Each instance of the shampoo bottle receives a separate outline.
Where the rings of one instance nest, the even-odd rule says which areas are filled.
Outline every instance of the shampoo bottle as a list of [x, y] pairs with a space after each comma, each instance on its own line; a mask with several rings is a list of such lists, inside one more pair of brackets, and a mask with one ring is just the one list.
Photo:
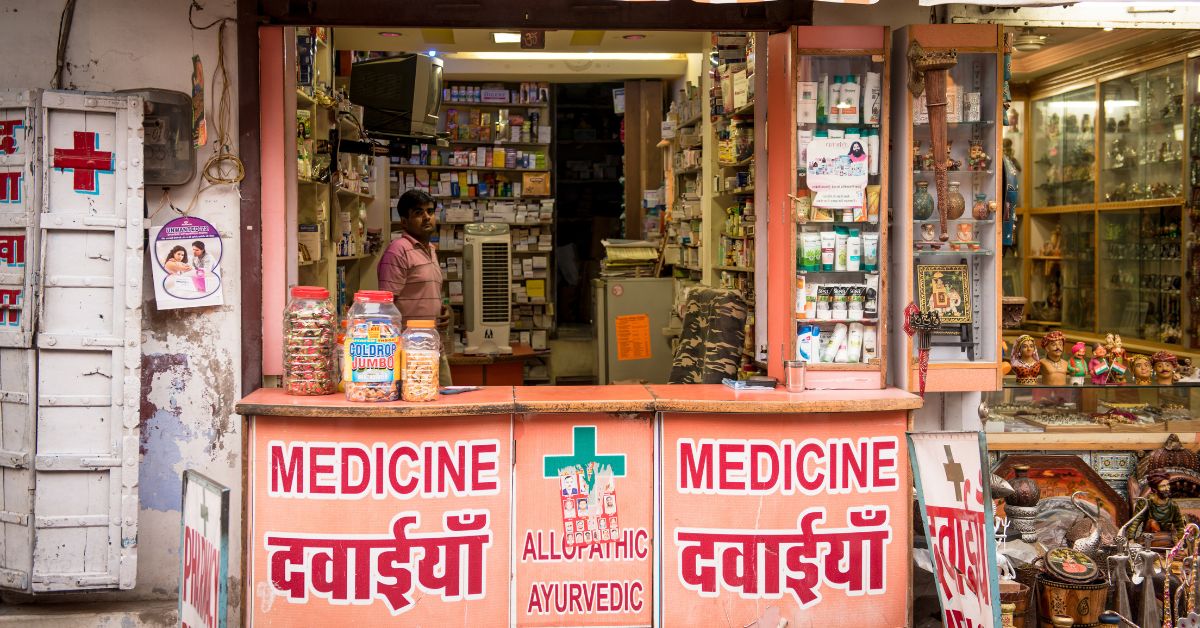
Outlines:
[[860, 87], [857, 82], [855, 75], [846, 75], [841, 90], [841, 100], [842, 104], [839, 116], [840, 122], [845, 123], [858, 124], [860, 120]]

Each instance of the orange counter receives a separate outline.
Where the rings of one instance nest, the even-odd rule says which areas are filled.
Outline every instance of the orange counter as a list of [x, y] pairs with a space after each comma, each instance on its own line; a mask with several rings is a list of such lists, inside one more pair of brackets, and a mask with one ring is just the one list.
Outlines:
[[248, 625], [380, 624], [502, 626], [621, 626], [730, 624], [836, 625], [850, 615], [862, 626], [895, 626], [907, 623], [911, 487], [904, 433], [920, 398], [901, 391], [736, 392], [723, 386], [489, 387], [429, 403], [350, 403], [341, 396], [290, 397], [277, 390], [259, 390], [239, 402], [237, 411], [246, 416], [245, 593]]

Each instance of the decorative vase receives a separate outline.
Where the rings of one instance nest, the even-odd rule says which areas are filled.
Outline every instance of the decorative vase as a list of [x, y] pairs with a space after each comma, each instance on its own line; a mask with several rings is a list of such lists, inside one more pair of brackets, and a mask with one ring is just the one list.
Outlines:
[[980, 221], [987, 220], [992, 218], [992, 209], [987, 200], [986, 194], [975, 194], [975, 199], [972, 208], [972, 217], [976, 220]]
[[919, 181], [913, 196], [913, 214], [914, 220], [928, 220], [933, 214], [935, 207], [934, 199], [929, 193], [928, 189], [929, 185], [927, 181]]
[[1028, 465], [1019, 465], [1014, 468], [1015, 477], [1009, 483], [1013, 490], [1012, 494], [1005, 498], [1005, 504], [1022, 507], [1036, 507], [1040, 500], [1040, 489], [1035, 480], [1028, 477], [1029, 469]]
[[947, 209], [948, 213], [947, 220], [956, 220], [960, 218], [964, 215], [966, 207], [964, 198], [960, 191], [960, 184], [956, 181], [950, 181], [949, 186]]

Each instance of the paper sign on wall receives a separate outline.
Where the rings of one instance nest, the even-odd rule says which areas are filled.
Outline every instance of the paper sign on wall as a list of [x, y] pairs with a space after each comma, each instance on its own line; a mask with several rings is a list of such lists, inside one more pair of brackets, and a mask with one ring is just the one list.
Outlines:
[[923, 522], [927, 537], [945, 625], [988, 628], [1000, 625], [999, 593], [992, 502], [983, 464], [987, 444], [982, 432], [908, 433], [910, 457]]
[[859, 139], [835, 138], [815, 138], [807, 146], [807, 187], [816, 193], [813, 204], [820, 207], [833, 208], [864, 207], [864, 191], [868, 181], [868, 158], [865, 142]]
[[618, 361], [649, 359], [651, 355], [650, 332], [650, 320], [647, 314], [619, 316], [615, 318], [617, 357]]
[[219, 267], [223, 252], [222, 238], [216, 228], [205, 220], [188, 216], [184, 216], [172, 220], [161, 227], [153, 227], [150, 231], [151, 246], [149, 253], [153, 258], [152, 269], [157, 307], [161, 310], [219, 305], [223, 304], [221, 271]]

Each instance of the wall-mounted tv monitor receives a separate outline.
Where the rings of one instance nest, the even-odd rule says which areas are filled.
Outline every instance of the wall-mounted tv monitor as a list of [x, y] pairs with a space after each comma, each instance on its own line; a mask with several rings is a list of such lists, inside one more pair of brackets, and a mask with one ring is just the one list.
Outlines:
[[380, 136], [433, 136], [436, 131], [442, 92], [443, 60], [418, 53], [406, 53], [396, 56], [359, 62], [352, 65], [349, 96], [351, 102], [364, 108], [362, 124], [369, 134]]

